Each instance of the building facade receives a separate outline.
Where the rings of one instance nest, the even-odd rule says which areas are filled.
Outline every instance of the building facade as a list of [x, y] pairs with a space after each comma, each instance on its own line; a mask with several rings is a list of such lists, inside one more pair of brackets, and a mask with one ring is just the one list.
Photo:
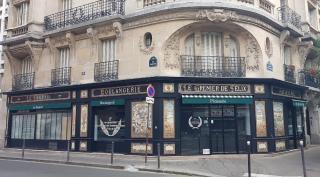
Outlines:
[[[181, 155], [231, 153], [242, 153], [246, 151], [246, 141], [250, 139], [254, 153], [265, 153], [282, 151], [297, 148], [297, 142], [302, 139], [309, 143], [319, 138], [319, 125], [318, 102], [313, 97], [319, 93], [318, 76], [313, 73], [317, 58], [313, 42], [317, 40], [319, 25], [319, 7], [317, 1], [230, 0], [226, 1], [214, 0], [133, 0], [129, 1], [119, 0], [78, 1], [72, 0], [50, 1], [46, 0], [11, 0], [10, 7], [8, 38], [2, 42], [5, 46], [6, 60], [5, 69], [9, 74], [4, 76], [7, 108], [5, 140], [6, 147], [21, 147], [24, 139], [27, 147], [33, 148], [61, 150], [66, 149], [69, 141], [73, 151], [109, 151], [111, 142], [115, 142], [115, 152], [139, 154], [144, 153], [146, 148], [151, 155], [158, 151], [156, 144], [160, 143], [161, 153], [165, 155]], [[151, 84], [155, 89], [154, 104], [146, 104], [147, 88]]]

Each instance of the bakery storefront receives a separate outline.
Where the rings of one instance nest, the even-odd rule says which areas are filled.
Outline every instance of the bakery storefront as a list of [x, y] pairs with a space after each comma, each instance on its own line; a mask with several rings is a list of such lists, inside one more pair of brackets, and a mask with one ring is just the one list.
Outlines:
[[[185, 155], [233, 153], [243, 153], [247, 152], [246, 141], [251, 139], [253, 153], [266, 153], [282, 151], [297, 148], [297, 141], [304, 138], [306, 101], [301, 98], [306, 88], [301, 86], [273, 79], [225, 79], [221, 80], [204, 78], [179, 78], [155, 77], [146, 79], [137, 79], [125, 81], [118, 81], [57, 88], [36, 89], [32, 90], [8, 93], [8, 106], [7, 147], [21, 148], [24, 138], [27, 148], [59, 150], [66, 150], [68, 141], [72, 151], [103, 152], [110, 152], [112, 141], [115, 146], [115, 152], [127, 154], [144, 154], [146, 147], [146, 135], [148, 139], [148, 154], [157, 154], [157, 143], [161, 144], [161, 153], [165, 155]], [[147, 88], [149, 84], [153, 85], [156, 91], [154, 104], [146, 104]]]

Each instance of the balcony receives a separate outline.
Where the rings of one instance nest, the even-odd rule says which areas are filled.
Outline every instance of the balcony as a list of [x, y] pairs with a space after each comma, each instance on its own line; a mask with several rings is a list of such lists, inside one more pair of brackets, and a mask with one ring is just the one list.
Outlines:
[[182, 55], [184, 56], [180, 56], [181, 62], [182, 77], [183, 76], [187, 76], [210, 77], [245, 77], [246, 75], [246, 69], [245, 58], [243, 57], [235, 57], [213, 56], [194, 56]]
[[278, 8], [278, 17], [281, 22], [285, 24], [289, 24], [294, 26], [298, 29], [301, 30], [301, 16], [293, 10], [287, 6], [283, 6]]
[[313, 87], [316, 88], [320, 88], [320, 82], [318, 73], [314, 72], [311, 70], [303, 70], [299, 72], [299, 76], [300, 84], [307, 86]]
[[53, 86], [57, 86], [70, 85], [71, 83], [71, 67], [65, 67], [61, 68], [57, 68], [52, 70], [51, 75], [51, 85]]
[[34, 87], [34, 81], [35, 73], [33, 72], [34, 73], [30, 73], [20, 74], [14, 75], [12, 85], [12, 89], [15, 90], [22, 90], [33, 89]]
[[150, 6], [158, 4], [164, 3], [167, 1], [165, 0], [144, 0], [143, 3], [144, 7]]
[[47, 16], [44, 18], [45, 26], [45, 30], [48, 31], [59, 29], [74, 25], [83, 23], [97, 19], [107, 16], [118, 15], [124, 15], [125, 13], [125, 0], [111, 0], [105, 1], [107, 0], [101, 1], [102, 0], [98, 1], [87, 4], [73, 8], [63, 11]]
[[11, 33], [11, 37], [13, 37], [21, 35], [28, 33], [28, 29], [29, 29], [28, 25], [24, 25], [22, 26], [17, 27], [10, 29], [8, 29], [8, 32]]
[[267, 0], [259, 0], [259, 7], [264, 10], [268, 12], [269, 13], [274, 14], [274, 7], [275, 7], [272, 3]]
[[295, 70], [295, 66], [293, 65], [288, 65], [284, 64], [284, 75], [285, 81], [292, 82], [292, 83], [296, 83]]
[[95, 63], [94, 74], [94, 80], [97, 82], [103, 82], [111, 80], [115, 80], [118, 79], [118, 69], [119, 61], [117, 60], [113, 60], [115, 61], [111, 61], [105, 62]]

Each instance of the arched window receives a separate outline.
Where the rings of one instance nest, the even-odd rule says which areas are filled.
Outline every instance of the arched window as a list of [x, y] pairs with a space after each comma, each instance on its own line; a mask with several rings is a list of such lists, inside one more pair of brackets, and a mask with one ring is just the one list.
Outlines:
[[195, 51], [194, 47], [195, 49], [194, 42], [194, 34], [192, 34], [186, 38], [185, 43], [185, 55], [192, 56], [194, 55], [194, 49]]

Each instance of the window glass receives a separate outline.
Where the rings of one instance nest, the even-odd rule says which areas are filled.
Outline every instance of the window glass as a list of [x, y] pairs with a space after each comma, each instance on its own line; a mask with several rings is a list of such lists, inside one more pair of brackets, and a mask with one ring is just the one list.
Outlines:
[[50, 139], [51, 129], [51, 114], [49, 113], [47, 114], [46, 115], [46, 122], [45, 135], [45, 139]]
[[41, 122], [41, 127], [38, 128], [41, 128], [40, 135], [40, 139], [45, 139], [45, 135], [46, 125], [46, 114], [42, 113], [41, 116], [42, 117]]
[[62, 116], [62, 130], [61, 134], [62, 132], [62, 137], [60, 138], [65, 139], [67, 138], [67, 125], [68, 127], [67, 123], [68, 125], [67, 118], [67, 113], [63, 113]]
[[115, 55], [116, 47], [115, 43], [115, 39], [110, 39], [106, 40], [103, 40], [102, 43], [102, 61], [100, 62], [105, 62], [114, 61], [116, 56]]
[[11, 138], [15, 138], [16, 136], [15, 137], [16, 123], [16, 117], [14, 114], [12, 117], [12, 124], [11, 128], [12, 126], [11, 131]]
[[67, 113], [67, 140], [70, 140], [71, 138], [71, 113], [69, 113], [71, 112]]
[[61, 139], [62, 138], [61, 135], [61, 130], [62, 126], [61, 128], [62, 120], [62, 113], [57, 113], [56, 123], [57, 121], [56, 126], [56, 139]]
[[40, 135], [41, 130], [40, 132], [41, 128], [41, 114], [37, 114], [37, 126], [36, 135], [36, 139], [41, 139], [41, 133]]
[[51, 126], [50, 139], [54, 140], [55, 138], [56, 140], [56, 113], [51, 113]]
[[28, 21], [28, 14], [29, 8], [29, 4], [28, 2], [24, 2], [22, 3], [18, 6], [17, 7], [17, 26], [26, 25]]

